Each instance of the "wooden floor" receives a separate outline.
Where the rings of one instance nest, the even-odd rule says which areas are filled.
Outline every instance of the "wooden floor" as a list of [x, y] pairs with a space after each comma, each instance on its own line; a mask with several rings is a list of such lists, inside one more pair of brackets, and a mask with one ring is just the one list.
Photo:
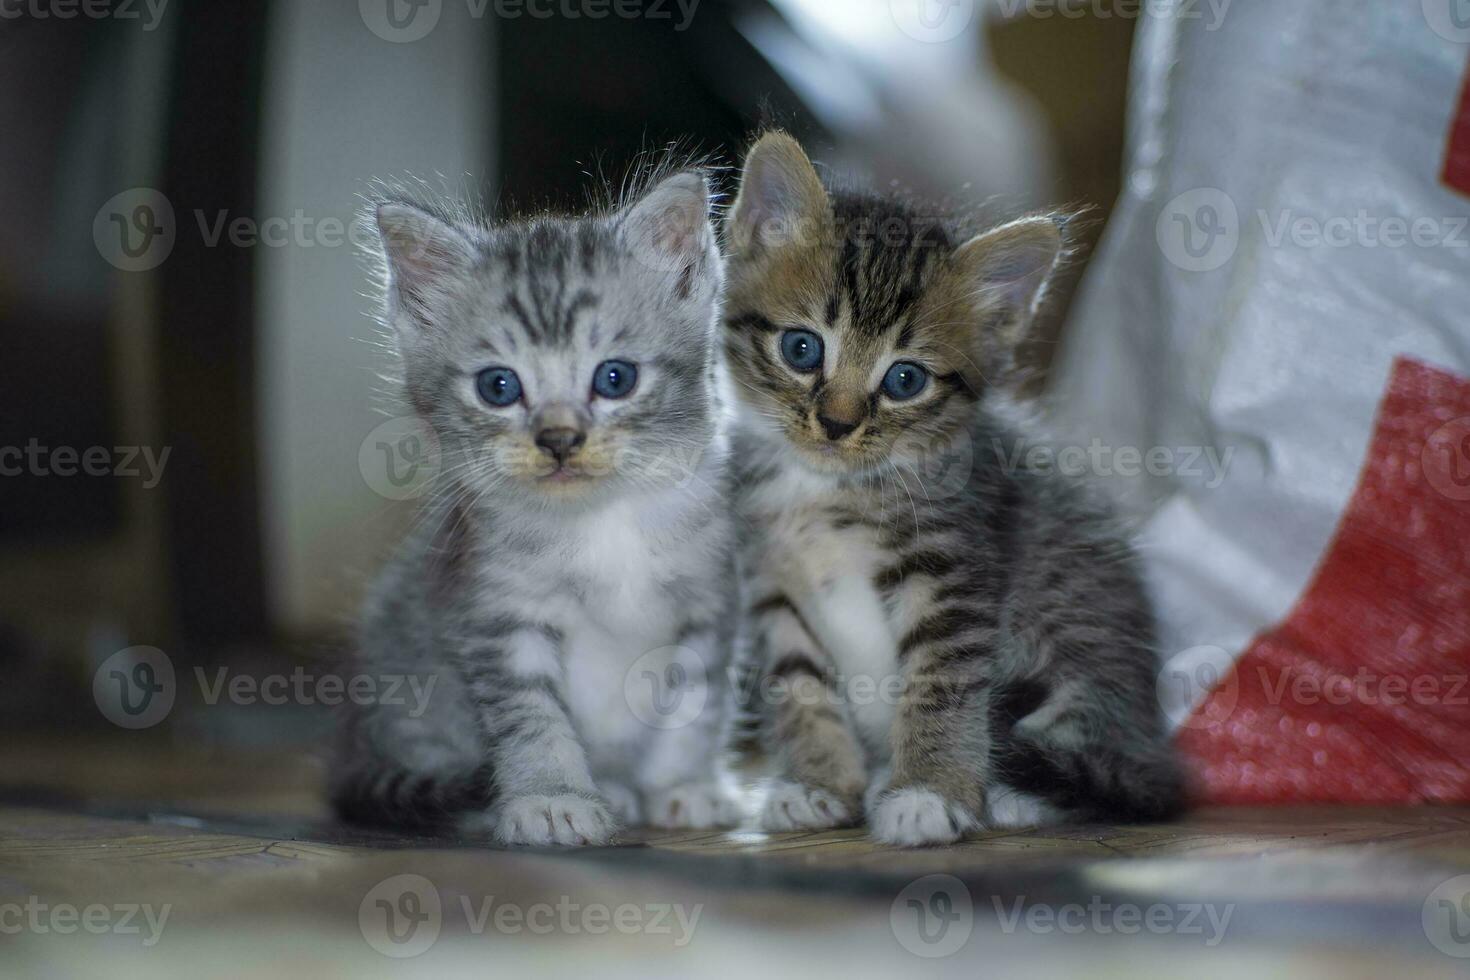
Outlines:
[[221, 751], [136, 740], [49, 739], [11, 740], [0, 763], [0, 976], [230, 977], [506, 976], [585, 969], [604, 976], [902, 976], [915, 973], [972, 978], [1019, 975], [1382, 977], [1470, 975], [1470, 808], [1206, 810], [1170, 826], [1074, 828], [981, 834], [953, 848], [908, 852], [876, 846], [860, 832], [786, 834], [629, 832], [612, 847], [575, 852], [508, 852], [477, 841], [366, 836], [332, 824], [320, 803], [321, 766], [307, 753]]

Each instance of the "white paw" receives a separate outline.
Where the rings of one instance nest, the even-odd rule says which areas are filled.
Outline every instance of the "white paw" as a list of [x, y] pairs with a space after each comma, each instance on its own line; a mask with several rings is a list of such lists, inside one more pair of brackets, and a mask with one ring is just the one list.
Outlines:
[[769, 831], [785, 831], [832, 828], [851, 824], [853, 815], [848, 805], [828, 792], [785, 780], [772, 783], [765, 801], [760, 820], [762, 829]]
[[878, 800], [870, 816], [870, 828], [873, 836], [884, 843], [910, 847], [953, 843], [968, 831], [978, 828], [979, 822], [958, 805], [947, 801], [937, 793], [919, 788], [908, 788], [889, 793]]
[[1032, 828], [1057, 824], [1065, 820], [1065, 814], [1039, 797], [998, 783], [990, 789], [986, 802], [986, 822], [990, 827], [1000, 829], [1013, 829]]
[[531, 796], [510, 799], [494, 810], [495, 836], [504, 844], [538, 846], [578, 846], [602, 844], [608, 841], [617, 827], [609, 808], [599, 800], [575, 795]]
[[620, 783], [607, 782], [599, 784], [599, 790], [618, 822], [624, 826], [636, 826], [642, 823], [642, 808], [637, 793], [629, 787]]
[[688, 784], [650, 793], [648, 804], [648, 823], [653, 826], [671, 829], [707, 829], [736, 826], [742, 821], [739, 806], [715, 784]]

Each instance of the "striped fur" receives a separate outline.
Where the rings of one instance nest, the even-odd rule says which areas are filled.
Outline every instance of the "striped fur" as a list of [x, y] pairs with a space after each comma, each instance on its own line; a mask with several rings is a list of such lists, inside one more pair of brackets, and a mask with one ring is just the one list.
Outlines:
[[[576, 844], [605, 842], [619, 822], [646, 821], [665, 826], [710, 826], [731, 821], [735, 811], [716, 783], [734, 618], [733, 535], [722, 495], [726, 480], [725, 382], [716, 347], [722, 267], [702, 174], [664, 173], [622, 210], [579, 217], [546, 216], [491, 228], [416, 204], [384, 201], [378, 208], [388, 322], [398, 354], [403, 398], [435, 434], [441, 451], [439, 475], [415, 529], [385, 569], [366, 602], [359, 642], [363, 672], [437, 677], [431, 706], [419, 716], [385, 703], [351, 706], [333, 776], [333, 799], [345, 819], [396, 826], [431, 825], [486, 832], [509, 844]], [[699, 659], [708, 682], [706, 710], [686, 726], [657, 728], [637, 684], [640, 669], [661, 677], [681, 654]], [[636, 364], [638, 384], [625, 399], [596, 398], [591, 385], [595, 368], [611, 358]], [[494, 408], [476, 391], [477, 374], [496, 367], [516, 370], [525, 398], [509, 407]], [[560, 477], [534, 439], [548, 425], [585, 432]]]
[[[1132, 549], [1103, 506], [1061, 476], [1006, 464], [1023, 433], [995, 408], [1011, 357], [1065, 252], [1058, 220], [1027, 218], [961, 243], [952, 226], [894, 200], [826, 189], [794, 140], [772, 133], [753, 148], [726, 232], [731, 244], [724, 344], [739, 398], [737, 511], [753, 530], [741, 554], [750, 634], [744, 700], [757, 709], [780, 772], [762, 818], [772, 830], [867, 821], [878, 838], [901, 844], [944, 843], [987, 823], [1104, 816], [1149, 819], [1167, 816], [1180, 804], [1180, 783], [1155, 698], [1154, 626]], [[783, 361], [779, 338], [791, 328], [815, 331], [826, 344], [822, 369], [801, 375]], [[899, 359], [924, 365], [932, 379], [921, 396], [901, 403], [881, 394], [882, 376]], [[818, 420], [838, 416], [858, 427], [836, 442]]]

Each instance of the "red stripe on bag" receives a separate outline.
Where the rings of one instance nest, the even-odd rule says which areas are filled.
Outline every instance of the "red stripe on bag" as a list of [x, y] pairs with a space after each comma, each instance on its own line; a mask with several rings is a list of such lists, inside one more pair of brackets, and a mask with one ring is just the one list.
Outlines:
[[1458, 110], [1452, 124], [1444, 168], [1443, 179], [1445, 184], [1465, 194], [1470, 194], [1470, 70], [1468, 70], [1462, 90]]
[[1394, 367], [1359, 484], [1314, 579], [1286, 621], [1256, 639], [1181, 730], [1178, 742], [1206, 802], [1236, 804], [1339, 801], [1369, 803], [1470, 801], [1470, 380], [1403, 358]]

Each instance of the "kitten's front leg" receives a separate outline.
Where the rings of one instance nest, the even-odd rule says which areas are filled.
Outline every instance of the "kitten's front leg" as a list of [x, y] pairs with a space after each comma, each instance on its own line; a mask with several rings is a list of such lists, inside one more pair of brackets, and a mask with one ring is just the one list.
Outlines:
[[[640, 706], [639, 716], [655, 724], [645, 753], [637, 767], [646, 802], [647, 824], [667, 829], [711, 829], [738, 825], [741, 817], [739, 806], [721, 782], [719, 757], [731, 705], [728, 672], [731, 643], [728, 626], [692, 624], [683, 629], [675, 646], [690, 662], [678, 670], [645, 671], [650, 701]], [[654, 704], [663, 706], [656, 714], [649, 710]]]
[[494, 774], [496, 800], [483, 819], [500, 842], [515, 845], [584, 845], [605, 843], [615, 830], [615, 820], [593, 781], [585, 751], [571, 723], [562, 692], [562, 661], [554, 630], [525, 625], [505, 635], [493, 646], [467, 651], [462, 660], [470, 693], [477, 707]]
[[845, 826], [857, 822], [861, 814], [861, 798], [867, 782], [863, 754], [833, 688], [834, 672], [831, 660], [806, 627], [793, 604], [782, 594], [759, 600], [750, 613], [756, 628], [756, 654], [763, 666], [756, 696], [769, 727], [769, 744], [781, 776], [771, 788], [760, 818], [763, 829], [777, 831]]
[[909, 650], [904, 689], [892, 727], [892, 775], [886, 789], [874, 797], [868, 818], [873, 836], [887, 843], [916, 846], [951, 843], [981, 826], [991, 756], [990, 715], [990, 683], [983, 670], [985, 655], [980, 649], [940, 643]]

